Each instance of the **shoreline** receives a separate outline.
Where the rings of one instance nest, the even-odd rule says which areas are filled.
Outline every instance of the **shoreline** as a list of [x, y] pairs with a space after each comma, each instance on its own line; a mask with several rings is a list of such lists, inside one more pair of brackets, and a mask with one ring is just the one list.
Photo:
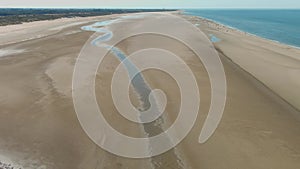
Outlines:
[[[179, 16], [183, 17], [194, 24], [199, 24], [198, 28], [202, 30], [207, 35], [212, 34], [222, 40], [213, 44], [219, 49], [231, 60], [264, 84], [283, 99], [299, 111], [300, 109], [300, 93], [292, 90], [300, 87], [300, 83], [297, 79], [296, 75], [300, 68], [300, 52], [299, 48], [280, 43], [267, 39], [236, 29], [231, 28], [226, 26], [201, 17], [179, 13]], [[284, 80], [286, 84], [281, 84]]]
[[236, 28], [232, 26], [224, 24], [220, 22], [216, 21], [212, 19], [206, 18], [202, 16], [198, 16], [186, 13], [184, 11], [180, 11], [180, 15], [190, 16], [193, 17], [197, 17], [208, 22], [210, 22], [217, 25], [225, 27], [228, 29], [241, 33], [247, 36], [250, 36], [262, 39], [268, 41], [269, 41], [276, 44], [285, 46], [293, 48], [298, 49], [300, 50], [300, 46], [296, 46], [289, 44], [281, 42], [277, 40], [269, 39], [255, 34], [242, 30], [238, 28]]
[[[232, 26], [221, 23], [212, 19], [206, 18], [202, 16], [198, 16], [186, 13], [184, 12], [186, 11], [182, 10], [178, 9], [180, 10], [168, 11], [161, 11], [159, 12], [166, 13], [177, 13], [180, 15], [188, 16], [192, 17], [196, 17], [214, 24], [225, 27], [228, 29], [244, 34], [248, 36], [252, 36], [258, 38], [268, 41], [269, 41], [276, 44], [298, 49], [300, 50], [300, 46], [296, 46], [281, 42], [277, 40], [269, 39], [255, 34], [239, 29]], [[26, 22], [23, 22], [19, 24], [14, 24], [4, 25], [0, 26], [0, 35], [2, 34], [1, 29], [2, 28], [6, 27], [21, 26], [33, 24], [45, 23], [55, 21], [61, 20], [62, 21], [66, 21], [71, 20], [69, 21], [80, 19], [97, 19], [100, 17], [115, 17], [129, 14], [133, 14], [152, 13], [157, 13], [155, 12], [134, 12], [136, 13], [132, 13], [112, 14], [105, 15], [89, 16], [84, 16], [66, 17], [59, 18], [46, 20], [42, 20]], [[0, 44], [1, 45], [10, 45], [8, 44]], [[17, 42], [12, 42], [15, 43], [19, 43]], [[27, 40], [32, 40], [30, 39], [29, 39]]]

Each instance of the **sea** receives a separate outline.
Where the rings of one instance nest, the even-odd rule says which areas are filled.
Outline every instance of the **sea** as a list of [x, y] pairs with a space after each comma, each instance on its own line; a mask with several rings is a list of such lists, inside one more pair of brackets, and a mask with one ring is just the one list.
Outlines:
[[292, 46], [300, 48], [300, 9], [286, 9], [284, 10], [274, 9], [219, 9], [185, 9], [183, 13], [190, 15], [202, 17], [222, 24], [257, 36]]

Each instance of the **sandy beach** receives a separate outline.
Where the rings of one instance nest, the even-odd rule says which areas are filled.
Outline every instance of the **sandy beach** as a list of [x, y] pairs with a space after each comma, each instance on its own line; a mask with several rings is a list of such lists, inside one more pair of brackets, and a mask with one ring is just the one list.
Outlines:
[[[194, 24], [205, 33], [208, 37], [212, 34], [221, 40], [214, 43], [224, 66], [227, 80], [227, 98], [225, 110], [220, 124], [213, 136], [204, 144], [198, 144], [198, 138], [210, 105], [210, 84], [207, 72], [201, 61], [196, 57], [190, 49], [167, 38], [157, 42], [155, 35], [137, 36], [119, 43], [118, 47], [128, 54], [148, 46], [163, 48], [178, 54], [192, 70], [200, 87], [201, 98], [199, 114], [195, 125], [185, 139], [173, 149], [157, 157], [141, 159], [133, 159], [116, 156], [98, 147], [84, 132], [78, 120], [74, 109], [72, 97], [72, 78], [75, 62], [83, 46], [94, 32], [84, 31], [80, 27], [102, 21], [118, 18], [123, 15], [114, 15], [94, 17], [61, 19], [50, 21], [41, 21], [23, 24], [0, 27], [0, 163], [11, 164], [16, 168], [41, 169], [119, 169], [123, 168], [136, 169], [160, 168], [165, 169], [177, 168], [208, 169], [232, 169], [237, 168], [254, 169], [291, 169], [300, 168], [300, 89], [300, 82], [298, 77], [300, 72], [300, 50], [292, 47], [260, 38], [196, 17], [183, 15], [177, 12], [170, 13], [183, 18]], [[115, 129], [127, 135], [138, 137], [142, 137], [146, 134], [141, 131], [141, 125], [130, 122], [119, 115], [112, 101], [110, 88], [112, 76], [120, 61], [109, 53], [99, 69], [95, 80], [97, 100], [101, 107], [105, 117]], [[160, 88], [166, 93], [168, 100], [165, 117], [170, 123], [174, 121], [180, 106], [180, 94], [174, 79], [164, 73], [153, 70], [148, 70], [142, 73], [151, 88]], [[133, 21], [124, 17], [124, 22], [110, 25], [110, 29], [116, 37], [123, 37], [128, 30], [137, 28], [145, 23], [144, 18], [138, 18]], [[131, 88], [130, 97], [134, 105], [138, 105], [138, 98]], [[146, 15], [155, 23], [156, 18], [150, 13]], [[186, 36], [194, 36], [186, 32]], [[172, 67], [177, 65], [166, 65]]]

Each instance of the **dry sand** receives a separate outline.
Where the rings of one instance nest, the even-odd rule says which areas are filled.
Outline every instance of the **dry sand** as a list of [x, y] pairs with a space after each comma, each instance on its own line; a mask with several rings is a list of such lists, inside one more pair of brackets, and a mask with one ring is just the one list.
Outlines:
[[[251, 169], [281, 168], [290, 169], [300, 168], [300, 135], [299, 106], [300, 98], [299, 89], [300, 85], [298, 77], [300, 65], [299, 60], [299, 50], [294, 48], [258, 38], [194, 17], [183, 16], [195, 24], [199, 23], [200, 27], [207, 35], [212, 33], [223, 41], [214, 44], [220, 52], [220, 56], [224, 65], [228, 84], [228, 95], [224, 115], [220, 125], [211, 139], [205, 144], [198, 144], [198, 137], [207, 114], [210, 102], [210, 86], [207, 73], [199, 59], [186, 47], [166, 39], [157, 43], [154, 36], [136, 37], [130, 40], [122, 42], [119, 47], [128, 53], [153, 43], [159, 47], [163, 46], [181, 56], [192, 69], [200, 85], [201, 101], [201, 106], [196, 124], [187, 137], [176, 148], [186, 168], [205, 169], [232, 169], [236, 168]], [[43, 21], [44, 24], [30, 23], [26, 26], [18, 28], [17, 33], [8, 31], [14, 26], [8, 26], [0, 29], [2, 54], [0, 61], [0, 161], [25, 168], [69, 169], [74, 168], [87, 169], [91, 168], [104, 169], [124, 168], [137, 169], [153, 168], [153, 161], [162, 161], [156, 168], [178, 168], [172, 161], [172, 151], [152, 159], [131, 159], [115, 156], [103, 150], [94, 144], [83, 131], [76, 117], [72, 102], [71, 91], [73, 68], [77, 57], [82, 47], [93, 32], [80, 31], [80, 27], [96, 20], [106, 20], [117, 16], [108, 16], [67, 20]], [[138, 125], [126, 121], [118, 116], [114, 116], [117, 112], [112, 104], [109, 89], [111, 76], [119, 61], [111, 55], [99, 71], [96, 81], [96, 90], [98, 94], [98, 102], [105, 106], [103, 111], [106, 118], [116, 129], [129, 135], [140, 136]], [[173, 79], [161, 72], [149, 70], [144, 73], [145, 78], [152, 88], [160, 88], [164, 90], [168, 98], [167, 110], [170, 121], [174, 120], [179, 107], [180, 100], [178, 88]], [[135, 22], [122, 23], [122, 29], [116, 26], [112, 28], [116, 36], [121, 35], [134, 26], [144, 23], [142, 19]], [[136, 105], [135, 95], [131, 96]], [[23, 38], [22, 32], [28, 32]], [[24, 52], [10, 52], [20, 50]]]
[[298, 76], [300, 72], [300, 49], [286, 45], [281, 44], [277, 42], [264, 39], [233, 29], [227, 27], [198, 17], [184, 16], [195, 24], [200, 22], [199, 28], [209, 35], [212, 34], [222, 40], [214, 45], [225, 55], [235, 63], [248, 72], [275, 92], [297, 109], [300, 110], [300, 90], [296, 90], [300, 88], [300, 82]]

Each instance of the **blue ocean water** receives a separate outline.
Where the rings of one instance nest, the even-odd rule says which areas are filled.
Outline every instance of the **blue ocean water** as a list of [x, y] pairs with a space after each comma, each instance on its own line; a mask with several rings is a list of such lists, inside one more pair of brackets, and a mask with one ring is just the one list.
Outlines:
[[231, 10], [227, 9], [186, 9], [183, 13], [190, 15], [203, 17], [217, 22], [240, 30], [246, 32], [268, 39], [276, 41], [293, 46], [300, 47], [300, 10], [274, 10], [254, 10], [246, 9], [242, 10], [232, 9]]

